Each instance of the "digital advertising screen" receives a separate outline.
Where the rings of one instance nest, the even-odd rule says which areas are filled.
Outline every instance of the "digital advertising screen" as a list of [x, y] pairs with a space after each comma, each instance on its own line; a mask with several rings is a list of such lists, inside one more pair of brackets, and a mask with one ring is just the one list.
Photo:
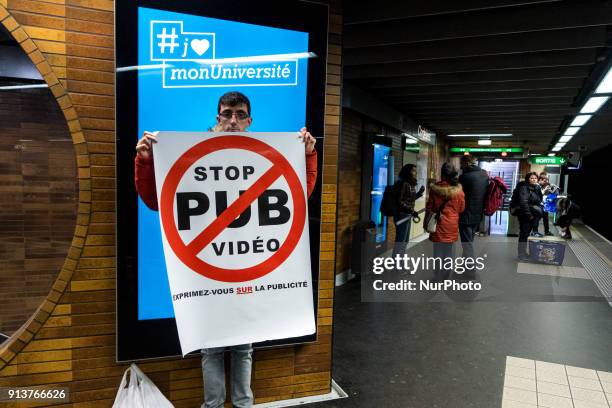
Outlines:
[[[209, 1], [198, 4], [191, 2], [136, 1], [117, 3], [116, 8], [117, 90], [117, 348], [119, 361], [180, 355], [157, 210], [148, 207], [137, 194], [134, 185], [134, 162], [136, 142], [145, 131], [202, 132], [214, 130], [217, 120], [219, 97], [227, 92], [236, 91], [248, 96], [251, 107], [251, 132], [298, 132], [304, 125], [317, 139], [319, 181], [322, 169], [327, 25], [327, 6], [301, 1], [268, 2], [242, 1], [230, 3]], [[319, 264], [320, 181], [317, 182], [308, 204], [313, 289], [316, 315], [316, 300]], [[316, 335], [259, 344], [265, 346], [316, 341]], [[148, 339], [148, 335], [160, 340], [152, 344]], [[266, 11], [275, 6], [273, 15]]]
[[391, 152], [391, 147], [379, 144], [373, 144], [373, 157], [372, 180], [371, 201], [370, 212], [371, 210], [370, 219], [376, 224], [376, 243], [385, 242], [387, 233], [387, 217], [383, 216], [380, 210], [383, 194], [388, 182], [388, 177], [389, 159]]

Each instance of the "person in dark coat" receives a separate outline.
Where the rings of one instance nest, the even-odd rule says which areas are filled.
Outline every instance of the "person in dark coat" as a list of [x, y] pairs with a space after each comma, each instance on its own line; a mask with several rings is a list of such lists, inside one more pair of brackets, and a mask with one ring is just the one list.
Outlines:
[[538, 175], [534, 172], [530, 172], [525, 176], [525, 180], [517, 184], [512, 202], [512, 213], [518, 217], [519, 223], [519, 231], [518, 254], [519, 260], [525, 261], [529, 259], [527, 251], [527, 243], [529, 235], [533, 229], [538, 223], [543, 214], [542, 205], [542, 192], [538, 182]]
[[[460, 163], [463, 174], [459, 177], [459, 182], [462, 186], [465, 197], [465, 210], [461, 213], [459, 221], [459, 232], [462, 244], [463, 252], [463, 257], [467, 257], [474, 258], [474, 246], [473, 244], [475, 233], [481, 221], [485, 203], [485, 199], [489, 183], [489, 179], [486, 171], [477, 166], [477, 162], [475, 157], [471, 155], [465, 155], [461, 157]], [[475, 276], [474, 270], [467, 270], [462, 276], [472, 280]]]
[[572, 239], [571, 229], [570, 229], [573, 219], [581, 217], [580, 216], [581, 211], [579, 206], [571, 200], [569, 196], [567, 196], [559, 199], [557, 203], [557, 212], [558, 216], [557, 220], [555, 224], [559, 227], [561, 237], [570, 240]]
[[[458, 173], [454, 167], [448, 163], [444, 163], [441, 172], [441, 181], [430, 186], [430, 194], [426, 206], [427, 213], [433, 213], [440, 212], [440, 218], [437, 223], [435, 231], [430, 231], [429, 240], [433, 242], [433, 257], [440, 260], [443, 265], [445, 258], [453, 258], [453, 244], [458, 238], [458, 229], [460, 214], [465, 210], [465, 197], [461, 185], [458, 181]], [[442, 281], [448, 278], [450, 271], [445, 269], [441, 266], [436, 266], [434, 273], [434, 279], [437, 281]]]
[[397, 212], [393, 218], [396, 230], [395, 243], [392, 256], [403, 253], [409, 241], [411, 222], [414, 211], [415, 201], [423, 195], [425, 188], [423, 185], [417, 192], [417, 174], [416, 165], [412, 164], [407, 164], [403, 166], [398, 175], [398, 179], [394, 187], [397, 189]]

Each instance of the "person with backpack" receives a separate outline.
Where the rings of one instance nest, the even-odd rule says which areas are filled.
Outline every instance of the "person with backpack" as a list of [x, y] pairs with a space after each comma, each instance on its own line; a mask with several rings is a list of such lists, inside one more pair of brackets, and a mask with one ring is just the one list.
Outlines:
[[412, 164], [405, 164], [399, 172], [397, 182], [392, 186], [394, 199], [393, 219], [396, 233], [394, 246], [392, 256], [403, 254], [409, 241], [411, 222], [414, 212], [415, 201], [423, 195], [425, 190], [424, 185], [417, 191], [417, 172], [416, 165]]
[[[458, 173], [454, 167], [449, 163], [444, 163], [441, 170], [441, 181], [431, 185], [429, 198], [426, 205], [426, 227], [430, 229], [434, 223], [428, 220], [435, 217], [435, 226], [433, 230], [427, 230], [430, 232], [429, 240], [433, 242], [433, 255], [436, 260], [436, 264], [442, 263], [434, 272], [434, 280], [439, 282], [448, 278], [450, 271], [443, 268], [445, 258], [453, 258], [453, 244], [458, 238], [458, 231], [460, 215], [465, 209], [465, 196], [461, 184], [459, 184]], [[437, 257], [441, 260], [437, 262]]]
[[542, 191], [538, 183], [538, 175], [534, 172], [530, 172], [526, 174], [524, 181], [518, 183], [513, 193], [510, 210], [511, 214], [518, 217], [519, 223], [518, 257], [522, 261], [528, 261], [527, 245], [528, 237], [541, 218], [543, 213], [542, 206]]
[[[477, 159], [472, 155], [463, 155], [460, 160], [460, 164], [462, 171], [459, 181], [463, 189], [465, 197], [465, 209], [461, 214], [459, 220], [459, 233], [462, 243], [463, 257], [467, 257], [474, 258], [474, 247], [473, 242], [476, 231], [481, 221], [488, 189], [489, 185], [489, 178], [486, 171], [477, 166]], [[469, 279], [475, 279], [475, 273], [473, 269], [465, 272], [462, 277]]]

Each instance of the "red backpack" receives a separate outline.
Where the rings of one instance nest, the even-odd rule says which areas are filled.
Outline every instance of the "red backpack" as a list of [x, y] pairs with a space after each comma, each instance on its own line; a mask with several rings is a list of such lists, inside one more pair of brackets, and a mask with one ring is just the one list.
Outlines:
[[497, 177], [490, 178], [485, 199], [485, 203], [483, 212], [487, 216], [491, 216], [502, 206], [503, 202], [503, 196], [507, 191], [507, 187], [505, 183], [502, 178], [495, 176]]

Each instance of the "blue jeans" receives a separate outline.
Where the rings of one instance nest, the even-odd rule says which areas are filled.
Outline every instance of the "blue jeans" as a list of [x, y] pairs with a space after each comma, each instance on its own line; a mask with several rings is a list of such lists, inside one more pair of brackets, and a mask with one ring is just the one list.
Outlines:
[[[396, 230], [395, 242], [392, 255], [394, 258], [396, 254], [403, 255], [405, 252], [406, 247], [409, 241], [411, 225], [412, 221], [412, 217], [405, 213], [400, 213], [398, 217], [394, 217], [395, 228]], [[398, 223], [395, 221], [403, 221], [403, 222]]]
[[[202, 350], [202, 365], [204, 381], [204, 403], [201, 408], [223, 408], [226, 397], [224, 355], [225, 347], [218, 347], [216, 348], [208, 348]], [[231, 352], [231, 394], [233, 406], [237, 408], [251, 408], [253, 404], [253, 395], [250, 385], [251, 381], [252, 353], [253, 349], [251, 344], [246, 344], [227, 347]]]

